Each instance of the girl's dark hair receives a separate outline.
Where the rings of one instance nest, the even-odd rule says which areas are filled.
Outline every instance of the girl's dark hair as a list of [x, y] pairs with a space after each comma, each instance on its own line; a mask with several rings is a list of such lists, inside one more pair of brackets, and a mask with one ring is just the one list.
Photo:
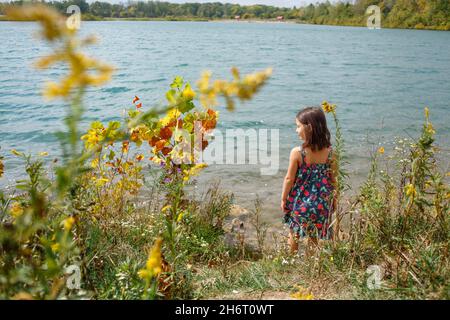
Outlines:
[[318, 151], [331, 146], [331, 141], [330, 143], [331, 136], [329, 131], [327, 127], [326, 117], [324, 111], [319, 107], [307, 107], [302, 110], [298, 113], [296, 117], [299, 122], [305, 126], [305, 141], [302, 145], [303, 149], [307, 147], [314, 151]]

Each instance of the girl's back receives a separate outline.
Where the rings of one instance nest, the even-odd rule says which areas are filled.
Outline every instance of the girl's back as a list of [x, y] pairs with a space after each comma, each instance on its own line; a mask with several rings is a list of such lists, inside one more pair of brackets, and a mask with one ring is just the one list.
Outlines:
[[297, 130], [300, 139], [304, 141], [301, 147], [294, 148], [291, 153], [289, 166], [282, 192], [282, 208], [285, 213], [284, 222], [289, 225], [292, 234], [302, 237], [328, 239], [332, 236], [330, 228], [332, 207], [331, 201], [333, 190], [333, 171], [332, 150], [330, 140], [330, 134], [326, 125], [325, 113], [319, 108], [307, 108], [298, 113], [296, 118]]

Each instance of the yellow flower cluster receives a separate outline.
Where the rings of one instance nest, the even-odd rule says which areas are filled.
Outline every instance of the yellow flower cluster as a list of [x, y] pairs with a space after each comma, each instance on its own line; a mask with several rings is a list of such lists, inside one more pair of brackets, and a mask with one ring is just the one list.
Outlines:
[[147, 126], [142, 124], [134, 128], [130, 129], [130, 140], [136, 143], [137, 147], [141, 145], [143, 140], [148, 140], [150, 139], [149, 130]]
[[149, 281], [154, 277], [160, 274], [162, 270], [161, 264], [162, 266], [162, 258], [161, 251], [162, 239], [158, 238], [149, 253], [145, 268], [138, 271], [138, 276]]
[[11, 215], [12, 216], [17, 219], [17, 218], [23, 214], [24, 210], [20, 203], [16, 202], [14, 202], [11, 206], [9, 211]]
[[47, 40], [52, 41], [56, 40], [63, 37], [69, 36], [74, 32], [66, 27], [65, 21], [57, 11], [51, 9], [47, 6], [42, 5], [38, 4], [33, 5], [26, 5], [18, 7], [9, 7], [6, 9], [6, 13], [9, 18], [14, 20], [25, 21], [33, 21], [38, 20], [43, 26], [43, 35]]
[[182, 97], [187, 100], [191, 100], [195, 98], [196, 94], [189, 85], [186, 85], [186, 86], [182, 93]]
[[120, 122], [114, 121], [109, 122], [107, 129], [100, 121], [95, 121], [91, 123], [91, 126], [87, 133], [81, 136], [81, 140], [85, 140], [85, 147], [87, 150], [94, 149], [100, 147], [100, 142], [110, 138], [111, 142], [120, 137], [121, 133], [118, 129], [120, 128]]
[[59, 243], [55, 243], [51, 245], [51, 248], [54, 253], [58, 252], [60, 248], [60, 244]]
[[170, 123], [177, 119], [177, 118], [181, 116], [181, 112], [176, 108], [171, 108], [164, 117], [159, 120], [160, 123], [163, 127], [168, 125]]
[[426, 129], [427, 133], [431, 134], [429, 135], [434, 135], [436, 132], [431, 122], [430, 122], [428, 123], [427, 124]]
[[61, 16], [55, 10], [45, 6], [39, 5], [23, 6], [19, 8], [13, 7], [7, 10], [7, 15], [11, 18], [18, 20], [36, 21], [40, 22], [43, 28], [42, 33], [45, 38], [50, 42], [56, 42], [57, 40], [62, 42], [61, 48], [55, 50], [55, 53], [41, 58], [36, 64], [37, 68], [45, 69], [55, 63], [66, 63], [69, 67], [69, 74], [58, 83], [50, 82], [46, 85], [44, 92], [44, 96], [48, 98], [62, 97], [67, 98], [76, 90], [80, 92], [84, 90], [88, 85], [97, 86], [101, 85], [110, 80], [114, 68], [88, 57], [77, 50], [81, 46], [93, 43], [93, 38], [88, 38], [80, 42], [75, 37], [76, 30], [68, 28], [65, 23], [65, 19]]
[[262, 87], [270, 76], [272, 72], [271, 68], [253, 74], [247, 75], [242, 79], [237, 69], [233, 67], [232, 71], [233, 77], [233, 81], [217, 80], [210, 84], [211, 72], [207, 71], [202, 74], [200, 80], [196, 83], [199, 90], [199, 98], [202, 105], [206, 108], [217, 105], [217, 96], [221, 95], [225, 98], [228, 111], [229, 110], [234, 110], [234, 103], [233, 98], [236, 97], [242, 100], [247, 100], [252, 98], [255, 93]]
[[24, 154], [20, 152], [19, 153], [16, 149], [12, 149], [11, 152], [13, 155], [18, 156], [23, 156]]
[[436, 132], [432, 124], [429, 120], [429, 118], [430, 112], [428, 107], [425, 107], [424, 110], [426, 120], [425, 129], [426, 133], [431, 134], [429, 135], [434, 135]]
[[411, 184], [406, 185], [405, 188], [405, 192], [407, 197], [415, 198], [414, 197], [416, 196], [417, 192], [413, 184], [409, 183]]
[[73, 217], [70, 217], [66, 218], [63, 222], [63, 226], [65, 231], [69, 231], [71, 230], [73, 225], [75, 222], [75, 218]]
[[81, 140], [85, 140], [85, 148], [89, 150], [95, 147], [103, 140], [104, 140], [104, 135], [105, 129], [102, 123], [98, 121], [95, 121], [91, 123], [91, 127], [85, 135], [81, 136]]
[[92, 178], [91, 178], [93, 182], [94, 182], [97, 187], [101, 187], [105, 185], [105, 184], [109, 182], [109, 179], [101, 177], [97, 178], [96, 176], [92, 176]]
[[336, 109], [336, 105], [335, 104], [331, 104], [326, 101], [323, 101], [322, 104], [322, 109], [323, 109], [325, 113], [335, 113]]
[[302, 300], [313, 300], [314, 298], [314, 296], [304, 288], [300, 286], [296, 286], [296, 288], [299, 290], [296, 292], [291, 294], [290, 296], [295, 299]]
[[188, 181], [191, 177], [197, 175], [203, 168], [207, 167], [207, 164], [203, 163], [199, 163], [201, 164], [197, 164], [189, 169], [183, 170], [184, 177], [183, 178], [184, 181]]
[[383, 154], [385, 153], [385, 151], [384, 147], [380, 147], [378, 150], [378, 153]]

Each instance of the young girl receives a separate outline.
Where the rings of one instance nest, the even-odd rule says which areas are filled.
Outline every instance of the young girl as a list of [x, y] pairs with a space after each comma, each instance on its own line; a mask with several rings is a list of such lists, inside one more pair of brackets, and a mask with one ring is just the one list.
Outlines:
[[302, 146], [293, 148], [290, 155], [289, 167], [284, 181], [281, 199], [281, 208], [285, 214], [283, 221], [289, 225], [290, 231], [289, 242], [292, 253], [298, 252], [298, 238], [308, 238], [308, 243], [317, 245], [317, 239], [330, 239], [332, 231], [330, 227], [332, 209], [335, 205], [335, 201], [331, 204], [332, 195], [335, 181], [333, 172], [336, 172], [335, 164], [330, 141], [330, 133], [327, 127], [325, 114], [321, 108], [313, 107], [307, 107], [299, 112], [296, 117], [297, 133], [299, 137], [303, 142]]

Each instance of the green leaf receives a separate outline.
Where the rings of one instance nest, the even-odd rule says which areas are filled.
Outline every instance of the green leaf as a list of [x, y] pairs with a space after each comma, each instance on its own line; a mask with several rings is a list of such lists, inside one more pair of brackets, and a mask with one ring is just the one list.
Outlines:
[[174, 104], [176, 103], [176, 99], [174, 95], [176, 94], [176, 91], [172, 89], [166, 92], [166, 98], [170, 104]]
[[110, 121], [108, 125], [108, 129], [111, 130], [116, 130], [121, 127], [119, 126], [121, 125], [119, 121]]
[[109, 161], [110, 160], [113, 160], [115, 155], [115, 152], [112, 150], [110, 150], [110, 152], [108, 156]]
[[173, 81], [171, 85], [170, 86], [171, 88], [176, 89], [180, 89], [182, 86], [184, 81], [182, 77], [180, 76], [176, 76]]
[[98, 129], [103, 128], [103, 124], [99, 121], [95, 121], [91, 123], [91, 128], [96, 129]]
[[178, 108], [181, 113], [186, 113], [196, 107], [192, 101], [186, 101], [182, 103], [181, 103]]

